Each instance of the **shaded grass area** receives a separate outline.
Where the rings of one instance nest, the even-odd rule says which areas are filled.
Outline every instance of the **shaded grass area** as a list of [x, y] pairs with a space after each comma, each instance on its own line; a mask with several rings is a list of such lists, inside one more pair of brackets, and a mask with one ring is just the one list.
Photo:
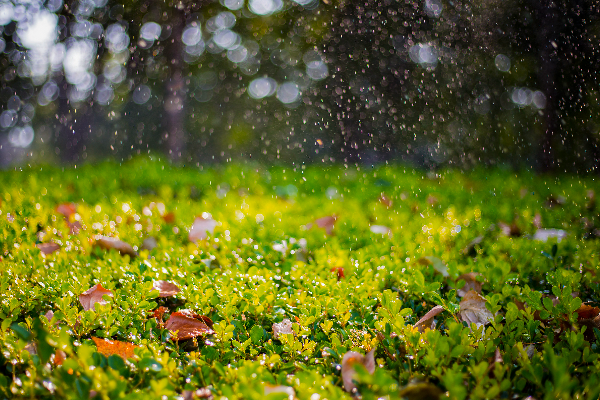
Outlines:
[[[367, 168], [318, 167], [266, 168], [256, 165], [217, 167], [210, 169], [175, 168], [152, 160], [138, 159], [120, 166], [109, 163], [74, 169], [41, 168], [0, 174], [0, 240], [2, 273], [0, 277], [0, 398], [160, 398], [195, 397], [332, 399], [353, 397], [428, 398], [507, 398], [532, 396], [539, 398], [598, 397], [598, 316], [599, 224], [594, 197], [600, 186], [593, 178], [536, 176], [497, 170], [427, 173], [398, 166]], [[164, 323], [172, 313], [186, 309], [212, 320], [214, 333], [178, 341]], [[365, 354], [375, 349], [375, 373], [356, 365], [354, 377], [355, 394], [344, 391], [341, 360], [349, 350]], [[469, 288], [480, 292], [492, 317], [479, 325], [466, 323], [462, 296]], [[100, 354], [92, 336], [137, 344], [132, 358]], [[78, 296], [98, 283], [113, 293], [105, 303], [85, 312]], [[100, 249], [96, 244], [98, 235], [118, 238], [132, 245], [137, 257]], [[218, 222], [207, 239], [192, 243], [187, 234], [198, 216]], [[152, 283], [162, 280], [174, 283], [182, 290], [173, 297], [159, 297]], [[437, 304], [444, 307], [428, 330], [413, 326]], [[290, 319], [293, 333], [275, 338], [272, 325]], [[314, 221], [329, 216], [336, 217], [331, 236]], [[56, 243], [61, 249], [44, 257], [37, 247], [41, 243]], [[74, 202], [74, 212], [65, 217], [56, 206]], [[166, 308], [162, 319], [154, 312], [159, 306]], [[51, 321], [41, 316], [52, 310]]]

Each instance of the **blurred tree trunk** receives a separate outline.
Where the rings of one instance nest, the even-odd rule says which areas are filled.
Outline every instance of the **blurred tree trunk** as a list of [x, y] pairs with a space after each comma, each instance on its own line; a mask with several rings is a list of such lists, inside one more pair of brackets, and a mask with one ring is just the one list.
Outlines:
[[164, 109], [166, 113], [167, 139], [167, 144], [168, 156], [172, 162], [179, 163], [182, 158], [186, 139], [185, 135], [184, 110], [186, 95], [186, 89], [185, 80], [183, 76], [183, 54], [182, 35], [186, 18], [182, 3], [177, 3], [171, 12], [171, 22], [172, 30], [169, 42], [165, 48], [165, 52], [170, 70], [170, 75], [168, 79], [166, 88], [167, 94], [164, 104]]
[[540, 1], [533, 1], [538, 29], [537, 30], [538, 59], [539, 63], [537, 77], [540, 90], [545, 94], [546, 100], [542, 139], [538, 159], [540, 170], [544, 172], [551, 171], [556, 168], [555, 152], [553, 148], [555, 140], [560, 131], [560, 95], [557, 87], [560, 70], [560, 61], [558, 52], [559, 40], [561, 29], [560, 23], [559, 8], [555, 2], [546, 0]]

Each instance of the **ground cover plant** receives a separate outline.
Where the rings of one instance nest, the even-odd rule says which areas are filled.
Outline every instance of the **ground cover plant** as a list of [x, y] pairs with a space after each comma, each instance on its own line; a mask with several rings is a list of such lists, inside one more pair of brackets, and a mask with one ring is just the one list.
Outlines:
[[433, 399], [440, 398], [598, 398], [600, 391], [599, 337], [599, 224], [595, 195], [600, 188], [595, 178], [533, 176], [501, 170], [426, 172], [400, 167], [263, 167], [252, 165], [205, 168], [175, 168], [156, 161], [138, 159], [119, 166], [111, 163], [79, 168], [32, 168], [0, 174], [0, 398], [42, 398], [105, 399], [128, 398], [300, 399], [383, 398]]

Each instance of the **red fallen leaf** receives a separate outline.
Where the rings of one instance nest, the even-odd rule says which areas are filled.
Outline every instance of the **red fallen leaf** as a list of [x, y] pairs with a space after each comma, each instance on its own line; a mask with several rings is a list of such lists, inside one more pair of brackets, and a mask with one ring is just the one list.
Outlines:
[[70, 216], [76, 212], [77, 205], [74, 203], [61, 203], [63, 204], [59, 204], [56, 208], [56, 212], [63, 215], [67, 220]]
[[348, 392], [353, 392], [356, 388], [356, 384], [352, 381], [356, 373], [354, 366], [358, 364], [363, 365], [369, 373], [373, 374], [375, 369], [375, 364], [374, 355], [375, 349], [372, 349], [366, 356], [354, 351], [347, 352], [343, 357], [341, 367], [341, 373], [345, 390]]
[[272, 327], [273, 331], [273, 335], [275, 339], [279, 339], [280, 335], [283, 334], [293, 334], [292, 326], [292, 322], [288, 319], [287, 318], [282, 321], [283, 322], [278, 323], [274, 323]]
[[176, 337], [173, 337], [174, 340], [184, 340], [213, 333], [215, 332], [203, 322], [191, 317], [189, 317], [179, 311], [171, 314], [165, 325], [165, 329], [167, 329], [174, 334], [176, 333]]
[[473, 290], [478, 293], [481, 293], [482, 286], [481, 282], [477, 281], [477, 276], [482, 274], [471, 272], [462, 275], [458, 277], [456, 281], [464, 280], [465, 284], [462, 288], [457, 290], [457, 294], [461, 297], [464, 297], [469, 291]]
[[78, 221], [70, 222], [68, 219], [67, 222], [66, 220], [67, 224], [68, 225], [70, 230], [70, 234], [75, 235], [79, 233], [82, 228], [82, 226], [80, 222]]
[[315, 223], [317, 227], [324, 229], [328, 235], [331, 235], [334, 228], [334, 225], [337, 219], [337, 216], [333, 215], [335, 216], [328, 216], [317, 219], [314, 223]]
[[126, 254], [131, 256], [132, 258], [137, 256], [137, 252], [133, 248], [131, 245], [121, 240], [115, 238], [98, 235], [95, 238], [96, 244], [101, 248], [105, 250], [115, 249], [122, 255]]
[[51, 254], [56, 251], [60, 249], [60, 245], [59, 245], [55, 243], [40, 243], [36, 245], [36, 246], [44, 256]]
[[134, 349], [139, 346], [133, 344], [133, 343], [118, 341], [109, 340], [95, 337], [90, 337], [95, 343], [97, 347], [97, 351], [102, 354], [108, 357], [115, 354], [120, 356], [124, 359], [132, 358], [134, 355]]
[[[212, 329], [213, 327], [213, 322], [209, 317], [202, 315], [200, 315], [188, 309], [183, 309], [178, 312], [187, 317], [198, 319], [202, 320], [204, 323]], [[242, 319], [245, 321], [243, 313], [242, 315]]]
[[204, 240], [208, 237], [208, 234], [212, 234], [214, 230], [218, 223], [214, 220], [209, 218], [207, 219], [201, 216], [200, 216], [195, 219], [189, 232], [188, 237], [189, 241], [194, 242]]
[[379, 202], [387, 208], [391, 208], [393, 204], [392, 200], [384, 194], [382, 192], [379, 198]]
[[422, 333], [426, 329], [431, 329], [435, 328], [433, 318], [445, 310], [442, 306], [439, 305], [434, 307], [421, 318], [414, 326], [418, 331]]
[[472, 290], [466, 293], [459, 305], [460, 307], [459, 317], [470, 325], [474, 322], [478, 327], [487, 325], [494, 316], [485, 306], [486, 300], [485, 298], [475, 291]]
[[113, 298], [113, 293], [109, 290], [102, 287], [101, 284], [97, 284], [80, 295], [79, 296], [79, 300], [83, 307], [86, 312], [91, 309], [95, 310], [94, 304], [98, 303], [102, 305], [108, 304], [108, 302], [102, 298], [105, 294]]
[[175, 222], [175, 215], [173, 212], [169, 212], [169, 213], [162, 215], [162, 218], [166, 223], [171, 224]]
[[161, 323], [163, 322], [162, 318], [165, 312], [169, 310], [166, 307], [162, 306], [161, 306], [156, 309], [152, 311], [152, 317], [156, 318], [157, 322]]
[[153, 287], [152, 290], [158, 290], [159, 292], [159, 297], [170, 297], [176, 295], [179, 291], [180, 293], [180, 288], [178, 287], [174, 284], [167, 281], [154, 281]]
[[336, 273], [338, 281], [343, 278], [345, 277], [344, 270], [344, 268], [342, 267], [334, 267], [329, 271]]
[[587, 319], [591, 319], [599, 315], [600, 313], [600, 308], [596, 307], [593, 307], [586, 304], [584, 304], [580, 306], [580, 308], [575, 312], [577, 312], [579, 321]]
[[54, 356], [53, 362], [55, 366], [59, 366], [63, 364], [63, 363], [66, 359], [67, 355], [63, 350], [57, 350]]

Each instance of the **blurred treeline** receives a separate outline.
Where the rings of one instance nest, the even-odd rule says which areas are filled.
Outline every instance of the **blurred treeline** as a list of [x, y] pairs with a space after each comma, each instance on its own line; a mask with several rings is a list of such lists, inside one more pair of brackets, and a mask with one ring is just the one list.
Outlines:
[[401, 161], [432, 168], [445, 165], [468, 167], [479, 164], [495, 164], [546, 171], [593, 172], [600, 168], [600, 114], [598, 69], [600, 65], [600, 8], [596, 0], [487, 0], [483, 1], [407, 0], [350, 1], [336, 0], [225, 0], [219, 1], [79, 0], [0, 0], [1, 67], [0, 165], [37, 162], [81, 163], [107, 158], [126, 158], [139, 154], [164, 154], [176, 163], [199, 164], [250, 158], [268, 163], [314, 162], [371, 163]]

